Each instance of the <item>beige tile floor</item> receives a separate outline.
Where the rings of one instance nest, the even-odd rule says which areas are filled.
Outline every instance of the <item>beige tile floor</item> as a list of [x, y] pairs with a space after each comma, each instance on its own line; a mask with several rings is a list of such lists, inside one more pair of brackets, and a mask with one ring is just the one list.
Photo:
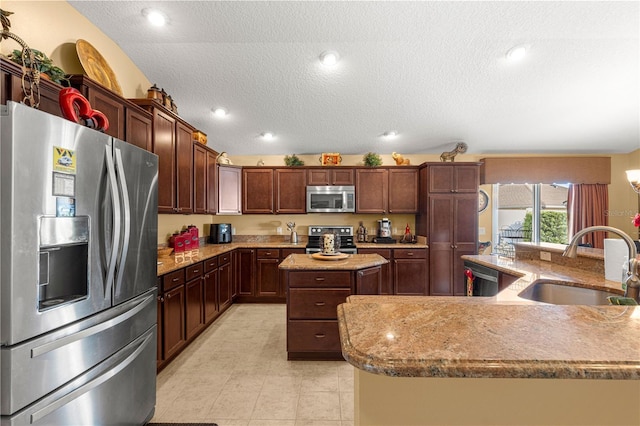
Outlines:
[[286, 361], [286, 306], [282, 304], [234, 304], [157, 376], [157, 404], [153, 422], [214, 422], [222, 426], [353, 426], [353, 367], [344, 361]]

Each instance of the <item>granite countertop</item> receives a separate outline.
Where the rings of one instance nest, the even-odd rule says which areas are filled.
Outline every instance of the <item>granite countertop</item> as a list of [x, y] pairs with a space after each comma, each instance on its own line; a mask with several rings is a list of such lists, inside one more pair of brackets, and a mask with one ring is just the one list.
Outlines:
[[216, 256], [226, 253], [238, 248], [267, 248], [290, 249], [300, 249], [304, 250], [306, 244], [295, 244], [287, 242], [237, 242], [239, 243], [219, 244], [210, 244], [202, 245], [197, 249], [182, 253], [172, 253], [171, 255], [163, 257], [158, 257], [158, 262], [160, 262], [157, 267], [157, 276], [163, 275], [210, 258]]
[[606, 280], [602, 275], [582, 269], [530, 260], [517, 260], [494, 256], [465, 256], [464, 258], [521, 278], [494, 297], [411, 297], [389, 296], [350, 296], [345, 304], [338, 306], [338, 313], [343, 355], [352, 365], [369, 372], [392, 376], [417, 377], [533, 378], [592, 379], [627, 379], [640, 380], [640, 306], [567, 306], [543, 304], [520, 298], [516, 295], [539, 278], [572, 285], [620, 290], [620, 283]]
[[291, 254], [280, 263], [279, 268], [286, 270], [358, 270], [381, 265], [388, 263], [388, 261], [378, 254], [350, 254], [347, 258], [339, 260], [319, 260], [314, 258], [309, 254]]
[[[192, 250], [188, 252], [178, 254], [172, 253], [170, 256], [158, 257], [158, 262], [162, 262], [157, 267], [157, 277], [199, 262], [215, 256], [220, 255], [238, 248], [266, 248], [289, 249], [300, 249], [304, 250], [306, 246], [306, 241], [295, 244], [289, 242], [265, 241], [250, 241], [234, 242], [227, 244], [209, 244], [201, 245], [199, 249]], [[409, 244], [405, 243], [387, 244], [365, 243], [356, 243], [357, 248], [399, 248], [403, 249], [407, 248], [422, 249], [428, 248], [425, 244]]]

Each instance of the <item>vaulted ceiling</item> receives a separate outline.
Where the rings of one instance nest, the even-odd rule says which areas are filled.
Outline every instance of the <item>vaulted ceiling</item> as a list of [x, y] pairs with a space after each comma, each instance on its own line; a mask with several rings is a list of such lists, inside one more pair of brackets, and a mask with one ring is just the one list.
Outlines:
[[[171, 94], [183, 118], [207, 134], [210, 147], [235, 155], [337, 152], [354, 155], [367, 152], [438, 153], [452, 148], [458, 140], [468, 143], [468, 153], [625, 153], [640, 148], [640, 2], [412, 1], [68, 1], [74, 7], [116, 42], [150, 80]], [[166, 27], [152, 27], [145, 19], [142, 10], [156, 8], [169, 17]], [[341, 59], [335, 67], [322, 67], [318, 56], [329, 49], [338, 52]], [[528, 54], [518, 62], [507, 61], [505, 53], [515, 46], [525, 46]], [[229, 110], [224, 119], [215, 118], [211, 111], [219, 106]], [[266, 131], [276, 135], [270, 142], [259, 136]], [[389, 130], [399, 132], [394, 139], [383, 136]]]

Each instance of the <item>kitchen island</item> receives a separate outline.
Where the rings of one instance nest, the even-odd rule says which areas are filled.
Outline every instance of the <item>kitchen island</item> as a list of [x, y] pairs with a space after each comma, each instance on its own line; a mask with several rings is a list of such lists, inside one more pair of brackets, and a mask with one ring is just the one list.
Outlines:
[[283, 271], [287, 294], [287, 356], [289, 360], [341, 360], [342, 356], [336, 311], [337, 306], [345, 301], [352, 294], [378, 294], [382, 277], [381, 266], [389, 262], [378, 254], [361, 254], [345, 255], [343, 259], [333, 260], [330, 256], [323, 260], [315, 258], [309, 254], [291, 254], [280, 263], [279, 268]]
[[553, 276], [557, 280], [575, 280], [580, 285], [615, 285], [610, 282], [598, 282], [594, 274], [563, 266], [556, 268], [537, 262], [517, 261], [518, 268], [487, 256], [481, 258], [483, 263], [501, 262], [503, 270], [522, 277], [496, 297], [426, 297], [352, 296], [337, 309], [344, 358], [355, 367], [355, 423], [369, 425], [496, 424], [640, 425], [640, 306], [566, 306], [542, 304], [516, 298], [518, 292], [539, 277]]

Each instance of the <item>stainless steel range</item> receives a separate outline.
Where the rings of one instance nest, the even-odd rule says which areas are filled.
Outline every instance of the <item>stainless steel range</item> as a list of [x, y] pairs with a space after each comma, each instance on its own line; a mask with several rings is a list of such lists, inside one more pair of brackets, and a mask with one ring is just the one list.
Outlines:
[[354, 240], [354, 232], [352, 226], [333, 226], [313, 225], [308, 227], [308, 242], [306, 246], [306, 253], [314, 253], [321, 252], [321, 243], [322, 235], [326, 233], [332, 233], [340, 236], [340, 241], [339, 250], [341, 253], [352, 254], [357, 254], [357, 249]]

